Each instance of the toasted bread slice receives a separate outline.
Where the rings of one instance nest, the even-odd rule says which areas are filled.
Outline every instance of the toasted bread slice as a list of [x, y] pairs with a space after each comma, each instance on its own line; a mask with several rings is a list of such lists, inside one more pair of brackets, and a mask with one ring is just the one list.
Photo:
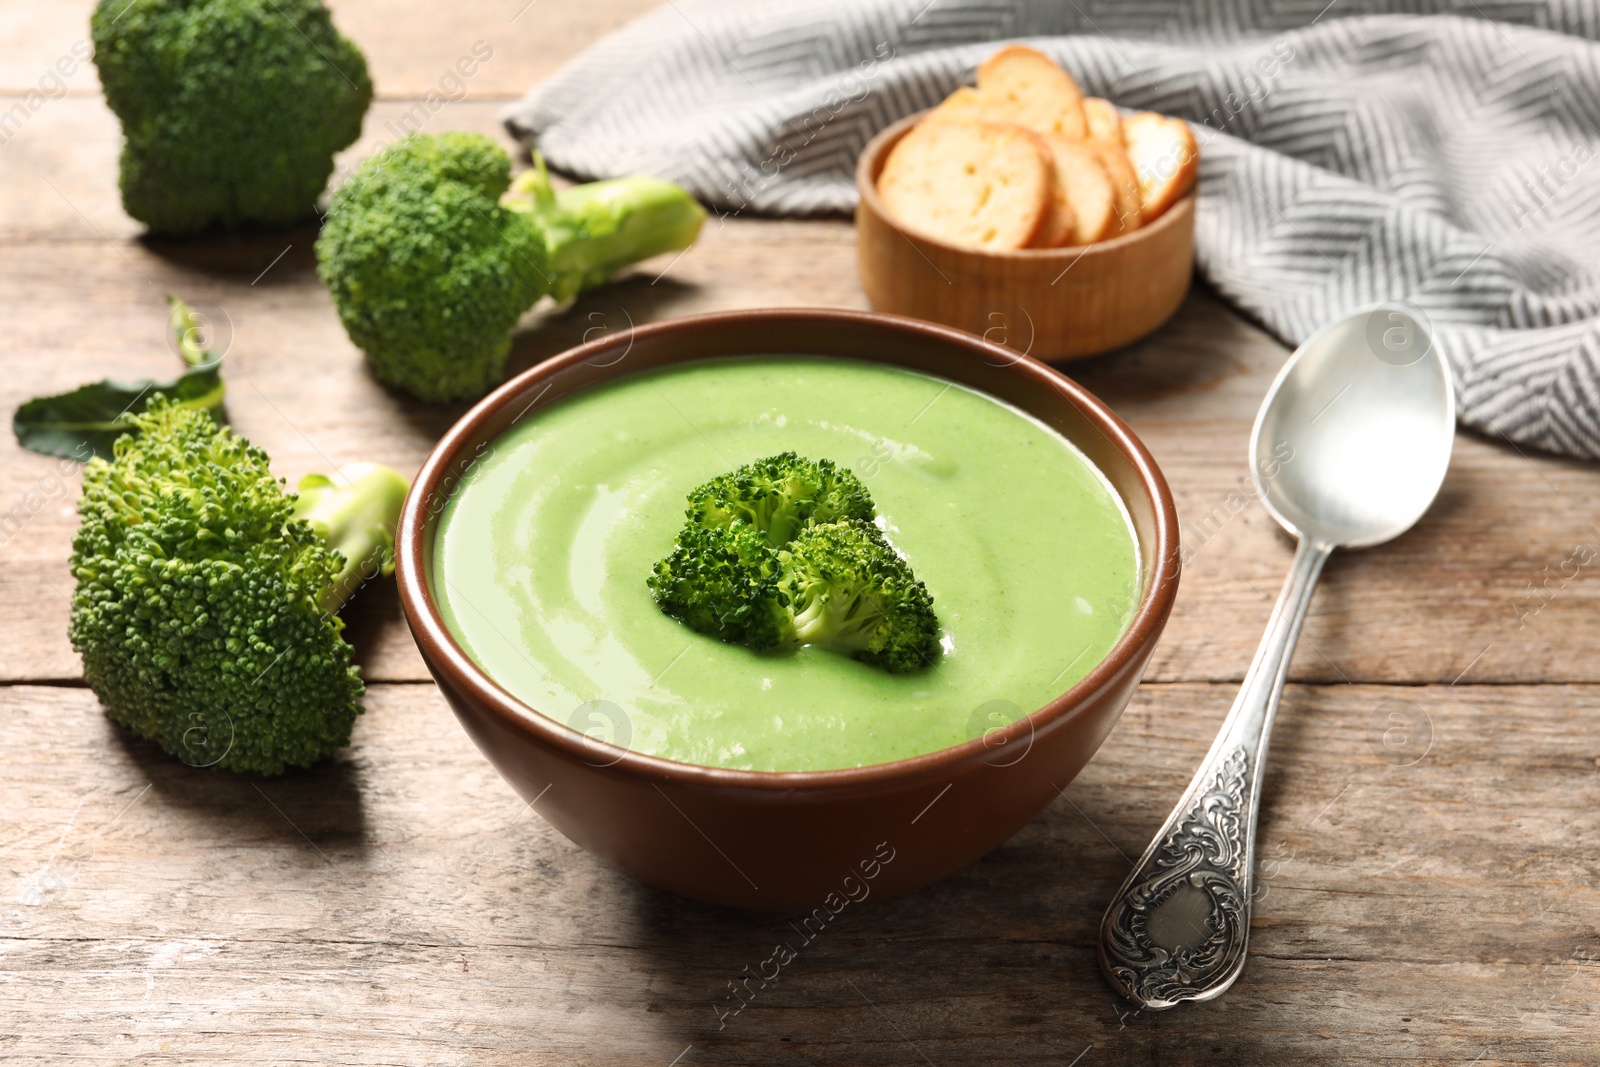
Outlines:
[[1030, 247], [1056, 247], [1073, 243], [1076, 227], [1076, 214], [1069, 199], [1066, 187], [1057, 179], [1053, 153], [1046, 137], [1028, 130], [1049, 164], [1050, 175], [1049, 210], [1043, 223], [1031, 242]]
[[1124, 142], [1128, 156], [1137, 174], [1144, 222], [1149, 223], [1190, 191], [1198, 175], [1198, 146], [1187, 123], [1152, 112], [1143, 112], [1123, 121]]
[[1122, 142], [1122, 117], [1116, 106], [1103, 98], [1084, 98], [1082, 105], [1086, 121], [1088, 139], [1114, 143], [1120, 146]]
[[994, 123], [942, 121], [921, 121], [890, 150], [876, 185], [889, 214], [909, 229], [951, 243], [991, 249], [1014, 249], [1028, 246], [1050, 217], [1052, 192], [1050, 158], [1027, 130]]
[[925, 121], [1007, 121], [1003, 115], [997, 114], [1000, 110], [995, 99], [972, 86], [959, 86], [925, 117]]
[[1073, 233], [1061, 244], [1074, 245], [1088, 244], [1102, 239], [1112, 233], [1115, 220], [1115, 195], [1111, 181], [1095, 150], [1085, 143], [1057, 135], [1045, 138], [1051, 151], [1056, 181], [1064, 191], [1074, 214]]
[[1068, 199], [1066, 189], [1052, 179], [1050, 193], [1050, 209], [1034, 238], [1027, 247], [1046, 248], [1072, 244], [1076, 225], [1076, 215]]
[[1092, 137], [1084, 143], [1094, 151], [1110, 179], [1113, 191], [1113, 220], [1107, 236], [1115, 236], [1138, 229], [1142, 224], [1143, 215], [1142, 200], [1136, 172], [1121, 142], [1111, 142]]
[[1041, 132], [1081, 141], [1087, 134], [1082, 91], [1070, 75], [1042, 53], [1022, 45], [1012, 45], [1000, 49], [977, 68], [978, 91], [1007, 107], [1007, 120]]
[[[1005, 99], [968, 86], [962, 86], [953, 91], [924, 121], [953, 121], [958, 122], [987, 121], [1007, 123], [1016, 109]], [[1050, 203], [1044, 220], [1030, 243], [1031, 247], [1052, 247], [1071, 242], [1075, 224], [1075, 217], [1064, 188], [1054, 180], [1054, 169], [1052, 163]], [[1038, 133], [1030, 130], [1029, 135], [1034, 138], [1046, 159], [1050, 159], [1049, 147]], [[1017, 129], [1028, 129], [1010, 122]]]

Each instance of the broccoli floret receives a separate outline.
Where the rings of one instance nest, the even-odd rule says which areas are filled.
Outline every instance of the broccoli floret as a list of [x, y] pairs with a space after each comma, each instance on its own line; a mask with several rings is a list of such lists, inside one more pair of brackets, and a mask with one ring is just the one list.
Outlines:
[[662, 610], [695, 630], [732, 643], [743, 643], [762, 649], [783, 643], [787, 622], [781, 609], [784, 596], [780, 584], [780, 558], [761, 531], [743, 522], [713, 529], [687, 524], [671, 554], [657, 564], [647, 582]]
[[179, 235], [249, 222], [278, 227], [311, 218], [332, 169], [333, 154], [356, 141], [373, 91], [363, 54], [333, 27], [328, 10], [317, 0], [100, 0], [90, 20], [95, 59], [110, 109], [119, 117], [124, 135], [120, 180], [124, 209], [156, 234]]
[[555, 192], [541, 160], [512, 183], [510, 157], [491, 140], [479, 134], [455, 132], [437, 135], [412, 134], [366, 162], [332, 197], [328, 217], [316, 244], [320, 271], [351, 340], [365, 352], [376, 378], [425, 400], [439, 402], [473, 398], [499, 382], [510, 347], [510, 330], [542, 295], [564, 300], [604, 280], [629, 263], [692, 245], [706, 213], [679, 185], [643, 176], [591, 183]]
[[541, 235], [528, 218], [497, 203], [510, 181], [510, 158], [482, 135], [453, 132], [435, 136], [414, 135], [397, 142], [369, 162], [335, 192], [317, 247], [321, 273], [350, 339], [366, 353], [375, 377], [426, 400], [443, 401], [480, 395], [499, 379], [510, 344], [510, 329], [541, 294], [549, 267]]
[[348, 743], [364, 686], [334, 611], [354, 589], [353, 575], [388, 566], [406, 480], [391, 469], [365, 466], [347, 471], [355, 477], [341, 488], [313, 475], [298, 501], [270, 473], [267, 455], [204, 414], [159, 398], [135, 420], [137, 433], [116, 440], [112, 461], [95, 458], [86, 466], [71, 568], [77, 582], [71, 605], [70, 638], [83, 659], [85, 679], [114, 719], [192, 764], [271, 774], [315, 762]]
[[941, 650], [931, 594], [873, 522], [874, 510], [867, 488], [851, 473], [826, 460], [814, 462], [786, 453], [752, 463], [704, 484], [690, 493], [687, 519], [672, 552], [657, 564], [646, 582], [663, 612], [700, 632], [762, 651], [816, 644], [841, 651], [895, 674], [933, 664]]
[[939, 653], [938, 624], [930, 594], [906, 561], [890, 546], [876, 526], [858, 520], [808, 526], [782, 551], [783, 565], [779, 585], [789, 624], [781, 643], [821, 645], [854, 654], [857, 658], [896, 674], [933, 664]]
[[694, 489], [689, 495], [688, 522], [710, 528], [745, 522], [764, 532], [770, 545], [784, 546], [809, 522], [826, 523], [844, 520], [873, 521], [874, 507], [869, 491], [856, 475], [826, 459], [812, 461], [787, 452], [750, 463]]

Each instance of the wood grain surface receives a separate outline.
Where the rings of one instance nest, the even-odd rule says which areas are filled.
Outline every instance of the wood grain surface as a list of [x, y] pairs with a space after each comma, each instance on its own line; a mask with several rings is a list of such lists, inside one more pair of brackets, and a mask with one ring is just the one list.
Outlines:
[[[373, 685], [351, 748], [319, 769], [270, 780], [190, 769], [111, 726], [86, 688], [65, 634], [77, 470], [0, 439], [0, 1051], [4, 1062], [467, 1064], [1284, 1064], [1572, 1064], [1600, 1062], [1600, 582], [1562, 565], [1578, 545], [1600, 545], [1600, 469], [1462, 433], [1442, 496], [1423, 523], [1390, 546], [1334, 559], [1315, 598], [1275, 738], [1260, 835], [1260, 884], [1246, 978], [1222, 1000], [1158, 1015], [1133, 1015], [1097, 974], [1093, 937], [1102, 906], [1187, 782], [1234, 696], [1289, 560], [1290, 546], [1249, 493], [1244, 453], [1253, 414], [1286, 349], [1198, 286], [1170, 325], [1130, 349], [1072, 365], [1071, 373], [1110, 402], [1152, 448], [1177, 496], [1188, 559], [1175, 614], [1135, 703], [1091, 766], [1017, 837], [969, 869], [901, 900], [853, 905], [740, 1011], [729, 987], [794, 935], [783, 919], [706, 909], [633, 883], [566, 842], [510, 791], [469, 744], [427, 678], [387, 585], [365, 590], [348, 611], [351, 638]], [[312, 228], [174, 243], [144, 240], [116, 198], [117, 129], [86, 66], [0, 147], [0, 293], [6, 298], [0, 409], [101, 376], [158, 376], [177, 367], [164, 338], [164, 293], [213, 304], [231, 326], [228, 414], [288, 478], [364, 458], [412, 471], [461, 409], [420, 406], [376, 386], [341, 330], [314, 269]], [[649, 5], [639, 1], [333, 3], [337, 23], [367, 51], [379, 97], [343, 171], [388, 141], [455, 58], [480, 39], [496, 50], [462, 98], [427, 116], [423, 129], [499, 132], [498, 110], [583, 47]], [[849, 222], [712, 219], [700, 244], [680, 259], [647, 263], [564, 311], [531, 314], [515, 342], [514, 370], [600, 331], [710, 309], [772, 305], [863, 306]], [[86, 31], [88, 3], [51, 3], [0, 11], [0, 110], [11, 108]]]

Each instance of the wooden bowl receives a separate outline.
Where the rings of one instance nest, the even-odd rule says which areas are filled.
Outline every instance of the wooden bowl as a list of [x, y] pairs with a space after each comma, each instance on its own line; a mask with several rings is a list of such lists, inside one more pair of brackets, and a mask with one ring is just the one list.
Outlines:
[[[978, 858], [1016, 833], [1073, 779], [1109, 733], [1132, 695], [1170, 612], [1178, 581], [1178, 522], [1168, 487], [1147, 450], [1105, 404], [1051, 368], [1027, 357], [995, 359], [994, 349], [971, 335], [924, 322], [865, 312], [816, 309], [730, 311], [678, 319], [621, 332], [554, 357], [516, 377], [474, 407], [444, 435], [417, 475], [398, 526], [397, 579], [404, 614], [430, 671], [468, 734], [507, 781], [565, 836], [645, 882], [706, 902], [789, 912], [841, 907], [840, 900], [893, 895], [919, 887]], [[591, 384], [679, 362], [770, 353], [797, 353], [879, 362], [935, 374], [986, 392], [1036, 417], [1074, 442], [1106, 475], [1132, 515], [1140, 558], [1140, 594], [1132, 622], [1105, 658], [1086, 677], [1038, 710], [1007, 727], [955, 747], [895, 762], [852, 769], [798, 772], [747, 771], [685, 764], [602, 744], [519, 701], [474, 664], [444, 623], [431, 585], [437, 521], [453, 486], [511, 422]]]
[[1153, 332], [1177, 310], [1188, 290], [1192, 276], [1195, 195], [1193, 191], [1150, 224], [1124, 236], [1080, 247], [989, 251], [955, 245], [905, 229], [886, 211], [876, 182], [890, 150], [922, 117], [919, 113], [886, 128], [870, 142], [859, 157], [856, 178], [859, 195], [856, 219], [860, 281], [872, 305], [880, 310], [946, 324], [979, 335], [990, 342], [1048, 362], [1084, 357], [1116, 349]]

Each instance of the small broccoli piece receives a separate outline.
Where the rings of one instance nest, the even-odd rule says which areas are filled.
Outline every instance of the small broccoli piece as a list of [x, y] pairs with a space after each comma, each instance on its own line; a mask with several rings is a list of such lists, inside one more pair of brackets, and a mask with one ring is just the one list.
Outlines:
[[812, 461], [787, 452], [750, 463], [700, 486], [689, 494], [688, 522], [714, 529], [742, 521], [765, 533], [768, 543], [776, 547], [786, 545], [808, 522], [826, 523], [844, 520], [872, 521], [875, 508], [867, 488], [852, 472], [826, 459]]
[[388, 567], [405, 480], [387, 468], [355, 467], [343, 488], [313, 476], [299, 501], [271, 475], [266, 454], [199, 412], [159, 398], [135, 420], [137, 432], [117, 440], [111, 462], [96, 458], [86, 466], [71, 568], [76, 580], [69, 634], [84, 663], [85, 679], [114, 719], [190, 763], [271, 774], [311, 764], [347, 744], [364, 686], [334, 610], [354, 591], [353, 573]]
[[646, 581], [662, 610], [697, 631], [734, 643], [745, 643], [757, 647], [772, 647], [782, 643], [787, 623], [781, 608], [784, 597], [780, 585], [780, 558], [761, 531], [747, 524], [739, 523], [715, 529], [686, 525], [672, 553], [658, 563]]
[[100, 0], [90, 20], [95, 59], [109, 106], [120, 120], [124, 135], [120, 182], [125, 210], [156, 234], [181, 235], [248, 222], [279, 227], [311, 218], [331, 172], [333, 155], [356, 140], [373, 91], [363, 54], [333, 27], [329, 13], [319, 0]]
[[895, 674], [933, 664], [939, 653], [938, 624], [930, 594], [908, 564], [869, 522], [847, 521], [813, 525], [803, 529], [781, 554], [783, 558], [779, 603], [786, 607], [789, 624], [780, 643], [820, 645], [848, 653]]
[[555, 192], [541, 160], [512, 183], [510, 157], [491, 140], [479, 134], [408, 135], [365, 163], [334, 195], [316, 247], [320, 272], [350, 338], [365, 353], [377, 379], [430, 402], [475, 398], [500, 381], [516, 321], [544, 294], [561, 301], [604, 281], [627, 264], [692, 245], [706, 212], [677, 184], [640, 176], [593, 183]]
[[697, 631], [762, 651], [816, 644], [841, 651], [894, 674], [933, 664], [941, 650], [931, 594], [876, 526], [870, 493], [852, 473], [826, 460], [814, 462], [785, 452], [739, 468], [691, 491], [686, 522], [671, 553], [657, 564], [646, 582], [662, 611]]

